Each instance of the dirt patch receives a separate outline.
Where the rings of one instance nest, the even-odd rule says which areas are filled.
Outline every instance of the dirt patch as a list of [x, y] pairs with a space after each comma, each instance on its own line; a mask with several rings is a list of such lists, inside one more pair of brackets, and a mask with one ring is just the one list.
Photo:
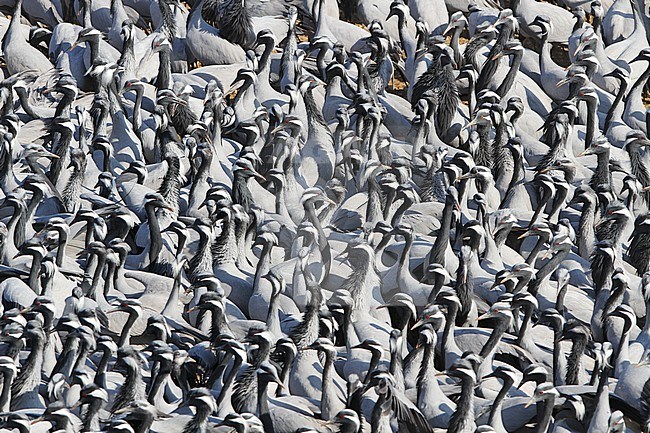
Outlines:
[[408, 83], [399, 78], [399, 73], [395, 73], [393, 77], [389, 82], [389, 84], [386, 89], [387, 92], [397, 95], [404, 99], [408, 99], [407, 97], [408, 87]]
[[394, 76], [390, 82], [391, 83], [389, 83], [392, 89], [399, 92], [407, 88], [407, 83]]
[[557, 44], [553, 44], [551, 51], [551, 57], [558, 65], [566, 68], [571, 65], [571, 61], [570, 61], [568, 48], [564, 45]]

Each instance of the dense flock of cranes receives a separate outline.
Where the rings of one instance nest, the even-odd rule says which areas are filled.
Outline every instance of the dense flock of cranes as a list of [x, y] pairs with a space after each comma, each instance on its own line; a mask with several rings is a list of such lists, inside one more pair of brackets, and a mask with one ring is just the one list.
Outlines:
[[3, 66], [0, 94], [0, 428], [21, 433], [61, 432], [162, 433], [328, 433], [649, 432], [650, 423], [650, 120], [643, 99], [650, 72], [650, 18], [645, 0], [195, 0], [0, 0]]

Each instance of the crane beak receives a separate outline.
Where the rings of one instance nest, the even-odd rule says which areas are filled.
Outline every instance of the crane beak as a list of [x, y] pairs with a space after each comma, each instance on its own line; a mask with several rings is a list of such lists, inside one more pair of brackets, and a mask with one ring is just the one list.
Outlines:
[[274, 128], [271, 132], [271, 134], [275, 134], [283, 129], [285, 129], [284, 128], [286, 124], [283, 122], [282, 121], [279, 125]]
[[258, 181], [259, 182], [265, 182], [266, 180], [266, 178], [257, 172], [255, 171], [251, 173], [253, 174], [253, 175]]
[[500, 17], [493, 23], [492, 27], [496, 27], [506, 22], [507, 18], [505, 17]]
[[118, 411], [112, 412], [115, 414], [123, 414], [128, 412], [129, 411], [129, 407], [127, 405], [127, 407], [116, 410]]
[[426, 322], [422, 319], [419, 319], [411, 328], [411, 330], [414, 330], [423, 325]]
[[494, 291], [499, 291], [499, 286], [504, 283], [495, 281], [490, 288], [489, 291], [493, 292]]
[[241, 80], [236, 80], [225, 93], [225, 95], [230, 95], [241, 88], [243, 86], [244, 82], [244, 80], [243, 80], [239, 79]]
[[535, 399], [531, 398], [526, 404], [524, 407], [524, 408], [528, 408], [529, 407], [533, 404], [535, 403]]
[[514, 275], [510, 274], [508, 274], [508, 275], [500, 280], [499, 284], [503, 284], [509, 281], [514, 280]]
[[566, 78], [565, 76], [565, 78], [559, 81], [556, 85], [557, 89], [558, 88], [569, 82], [569, 78]]
[[416, 52], [416, 60], [419, 60], [426, 56], [426, 55], [428, 51], [426, 49], [422, 49]]
[[525, 232], [516, 238], [519, 240], [526, 238], [529, 236], [530, 236], [530, 231], [527, 231]]
[[477, 118], [473, 119], [462, 128], [461, 131], [467, 130], [468, 129], [472, 126], [476, 124], [476, 119]]

